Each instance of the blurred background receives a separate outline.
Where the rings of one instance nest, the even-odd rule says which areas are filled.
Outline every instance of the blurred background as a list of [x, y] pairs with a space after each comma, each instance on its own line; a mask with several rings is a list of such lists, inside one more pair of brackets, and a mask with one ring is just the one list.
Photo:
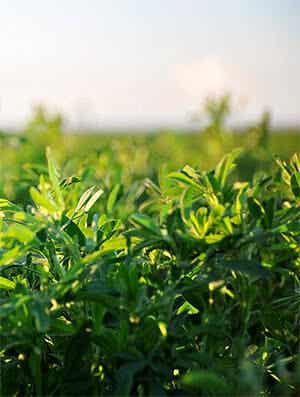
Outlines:
[[111, 174], [129, 184], [149, 176], [156, 178], [161, 167], [177, 170], [186, 164], [200, 168], [212, 168], [223, 154], [237, 147], [244, 148], [239, 160], [238, 177], [247, 180], [256, 174], [272, 170], [275, 156], [286, 158], [300, 149], [300, 2], [296, 0], [230, 0], [226, 1], [178, 0], [153, 1], [138, 0], [64, 0], [47, 2], [11, 0], [3, 0], [1, 4], [0, 67], [0, 194], [25, 203], [29, 184], [35, 183], [45, 164], [45, 147], [49, 145], [54, 148], [58, 160], [70, 174], [80, 167], [87, 172], [87, 161], [95, 180]]

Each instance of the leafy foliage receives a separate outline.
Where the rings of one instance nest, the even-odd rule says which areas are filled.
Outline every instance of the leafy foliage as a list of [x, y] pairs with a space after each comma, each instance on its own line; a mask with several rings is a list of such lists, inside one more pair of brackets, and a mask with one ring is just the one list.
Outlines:
[[278, 161], [278, 168], [273, 175], [257, 177], [248, 182], [237, 182], [232, 174], [239, 151], [235, 151], [224, 157], [213, 170], [203, 171], [186, 166], [175, 173], [162, 169], [157, 177], [138, 183], [123, 177], [123, 168], [115, 166], [107, 174], [94, 176], [97, 170], [83, 162], [83, 166], [78, 165], [76, 175], [68, 176], [65, 169], [58, 171], [52, 152], [48, 148], [46, 153], [48, 168], [40, 168], [25, 205], [12, 203], [4, 198], [0, 200], [0, 337], [1, 396], [120, 396], [231, 395], [278, 395], [295, 396], [299, 394], [299, 266], [300, 262], [299, 157], [295, 155], [290, 161]]

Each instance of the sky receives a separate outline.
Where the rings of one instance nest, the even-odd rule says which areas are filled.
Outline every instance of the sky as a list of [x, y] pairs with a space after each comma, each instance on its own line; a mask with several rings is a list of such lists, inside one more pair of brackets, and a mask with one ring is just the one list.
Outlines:
[[27, 0], [1, 0], [0, 15], [0, 126], [20, 126], [28, 120], [35, 105], [44, 104], [52, 111], [62, 112], [70, 124], [76, 127], [88, 125], [98, 127], [115, 126], [182, 125], [190, 123], [195, 113], [200, 112], [206, 96], [218, 96], [225, 92], [231, 92], [233, 107], [233, 122], [255, 121], [265, 109], [271, 110], [274, 123], [300, 124], [300, 0], [294, 0], [126, 0], [55, 0], [49, 1]]

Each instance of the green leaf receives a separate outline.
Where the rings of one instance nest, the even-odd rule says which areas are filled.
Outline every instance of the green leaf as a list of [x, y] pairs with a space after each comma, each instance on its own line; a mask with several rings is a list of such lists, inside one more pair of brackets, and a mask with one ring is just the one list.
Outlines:
[[81, 182], [81, 179], [80, 178], [75, 176], [72, 176], [64, 179], [60, 182], [60, 186], [63, 187], [63, 188]]
[[99, 198], [103, 193], [103, 191], [104, 190], [100, 189], [94, 193], [89, 199], [85, 205], [84, 207], [84, 211], [87, 212], [88, 212]]
[[300, 197], [300, 172], [297, 172], [293, 174], [291, 178], [291, 187], [292, 191], [296, 198]]
[[188, 372], [183, 376], [181, 381], [182, 385], [185, 390], [193, 392], [200, 393], [205, 396], [212, 395], [218, 395], [223, 396], [229, 394], [230, 388], [227, 381], [216, 374], [214, 372], [202, 370], [193, 370]]
[[49, 176], [55, 195], [55, 197], [60, 208], [64, 208], [64, 202], [62, 193], [58, 177], [58, 172], [55, 165], [54, 160], [52, 156], [51, 149], [47, 146], [46, 153], [48, 164], [48, 170]]
[[83, 210], [84, 212], [88, 212], [90, 209], [95, 203], [103, 193], [103, 190], [101, 189], [98, 190], [93, 194], [95, 187], [96, 186], [92, 186], [92, 187], [86, 190], [82, 195], [75, 209], [75, 213], [77, 213]]
[[114, 237], [109, 240], [105, 241], [101, 246], [101, 249], [100, 249], [102, 253], [124, 249], [126, 248], [126, 239], [122, 236], [118, 236], [120, 237]]
[[15, 288], [15, 283], [12, 281], [4, 277], [0, 276], [0, 289], [10, 290]]
[[68, 235], [72, 237], [72, 239], [77, 239], [78, 242], [80, 246], [84, 246], [85, 244], [86, 239], [85, 236], [77, 224], [76, 224], [70, 219], [65, 215], [62, 217], [62, 221], [63, 225], [62, 228]]
[[0, 210], [9, 211], [18, 211], [21, 209], [18, 206], [10, 202], [9, 200], [1, 198], [0, 201]]
[[105, 254], [125, 249], [127, 247], [126, 243], [126, 239], [122, 236], [118, 236], [120, 237], [114, 237], [109, 240], [105, 241], [101, 246], [99, 250], [85, 256], [82, 261], [85, 264], [90, 264], [96, 261]]
[[107, 203], [107, 211], [109, 214], [112, 213], [114, 206], [117, 200], [117, 198], [121, 188], [121, 186], [120, 184], [116, 184], [110, 193]]
[[208, 244], [213, 244], [217, 243], [222, 240], [225, 236], [224, 234], [212, 234], [214, 233], [207, 235], [205, 238], [205, 242]]
[[135, 214], [132, 215], [131, 220], [136, 224], [151, 232], [156, 235], [161, 236], [161, 233], [159, 228], [148, 215], [135, 213], [137, 214]]
[[19, 259], [23, 252], [20, 246], [16, 246], [11, 249], [1, 254], [0, 259], [0, 266], [6, 266]]
[[195, 182], [191, 177], [187, 175], [182, 172], [173, 172], [168, 175], [169, 179], [170, 178], [183, 183], [187, 185], [192, 186], [198, 189], [202, 190], [202, 189], [201, 185]]
[[35, 233], [28, 227], [22, 224], [16, 223], [11, 225], [8, 229], [6, 233], [6, 236], [13, 238], [25, 244], [26, 244], [33, 240], [35, 236]]
[[79, 212], [87, 201], [91, 195], [94, 190], [95, 187], [93, 185], [92, 187], [88, 189], [84, 192], [80, 198], [78, 203], [75, 209], [75, 213]]
[[248, 197], [247, 202], [249, 211], [252, 217], [256, 220], [264, 216], [264, 210], [262, 206], [258, 200], [252, 197]]
[[234, 187], [236, 187], [239, 189], [235, 200], [235, 210], [236, 214], [240, 217], [241, 220], [241, 211], [246, 197], [248, 185], [247, 181], [243, 183], [238, 183], [234, 184]]
[[32, 199], [37, 206], [45, 209], [50, 213], [52, 214], [56, 212], [57, 210], [55, 203], [54, 203], [44, 195], [39, 192], [35, 187], [31, 187], [30, 190], [30, 194], [32, 198]]
[[241, 149], [236, 149], [229, 154], [223, 157], [223, 158], [217, 166], [215, 170], [215, 176], [219, 183], [221, 188], [223, 188], [230, 173], [234, 168], [235, 166], [234, 162], [241, 152]]

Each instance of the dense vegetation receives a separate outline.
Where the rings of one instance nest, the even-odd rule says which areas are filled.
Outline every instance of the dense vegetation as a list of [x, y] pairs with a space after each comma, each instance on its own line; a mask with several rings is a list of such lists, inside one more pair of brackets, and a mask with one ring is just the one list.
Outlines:
[[[212, 123], [203, 133], [189, 136], [166, 134], [151, 136], [81, 137], [61, 134], [61, 118], [48, 116], [41, 109], [22, 135], [1, 137], [0, 263], [0, 396], [188, 396], [258, 396], [298, 396], [300, 385], [299, 326], [300, 284], [299, 276], [300, 256], [300, 159], [296, 154], [289, 160], [276, 160], [273, 155], [276, 143], [282, 158], [290, 155], [288, 145], [278, 144], [282, 136], [270, 134], [267, 114], [260, 123], [242, 136], [228, 132]], [[232, 150], [238, 141], [243, 150]], [[229, 149], [231, 153], [220, 159]]]

